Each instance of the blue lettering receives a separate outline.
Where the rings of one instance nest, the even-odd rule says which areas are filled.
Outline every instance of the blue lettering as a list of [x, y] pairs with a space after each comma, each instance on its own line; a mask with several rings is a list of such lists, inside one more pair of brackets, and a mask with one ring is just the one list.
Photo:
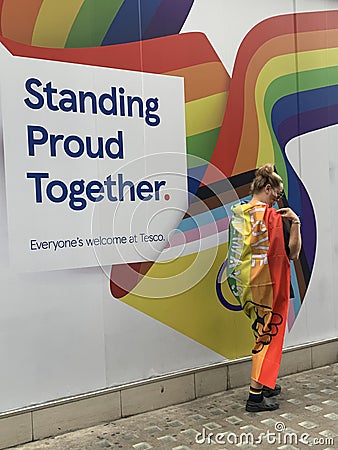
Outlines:
[[[106, 93], [102, 94], [99, 98], [99, 107], [101, 112], [106, 115], [112, 115], [116, 116], [117, 115], [116, 94], [116, 88], [112, 86], [111, 90], [111, 94]], [[106, 108], [105, 103], [108, 100], [110, 104], [110, 108], [108, 109]]]
[[[151, 193], [153, 192], [153, 187], [151, 183], [147, 181], [142, 181], [138, 184], [137, 189], [137, 195], [139, 199], [147, 201], [151, 199], [152, 197]], [[144, 195], [144, 194], [148, 194], [149, 195]]]
[[62, 142], [59, 146], [64, 151], [66, 155], [72, 158], [78, 158], [86, 153], [89, 158], [104, 158], [104, 151], [110, 159], [124, 159], [124, 140], [123, 131], [117, 131], [117, 137], [111, 137], [105, 140], [102, 136], [97, 136], [97, 147], [94, 151], [93, 137], [87, 135], [84, 139], [76, 135], [70, 135], [66, 137], [62, 134], [49, 134], [47, 129], [41, 126], [33, 125], [27, 125], [28, 156], [36, 156], [35, 147], [49, 143], [49, 154], [52, 158], [57, 156], [57, 143]]
[[[67, 198], [68, 190], [66, 184], [60, 180], [55, 180], [53, 181], [52, 181], [47, 185], [46, 192], [48, 199], [55, 203], [61, 203]], [[53, 193], [53, 188], [56, 188], [54, 187], [59, 187], [61, 191], [60, 195], [56, 197]]]
[[[60, 109], [65, 112], [77, 112], [77, 102], [75, 93], [71, 90], [67, 89], [64, 89], [60, 91], [60, 95], [64, 96], [68, 95], [70, 97], [68, 98], [64, 98], [60, 100], [59, 105]], [[69, 106], [66, 105], [68, 104]]]
[[145, 114], [146, 112], [145, 122], [150, 126], [158, 126], [160, 122], [160, 116], [156, 114], [152, 114], [152, 113], [157, 111], [159, 106], [159, 103], [158, 98], [148, 98], [146, 101], [146, 109]]
[[103, 139], [102, 137], [98, 137], [98, 146], [97, 151], [95, 154], [92, 150], [92, 141], [91, 137], [87, 136], [86, 137], [86, 143], [87, 153], [90, 159], [91, 158], [102, 158], [104, 157], [103, 152], [104, 145], [103, 144]]
[[63, 181], [58, 179], [47, 182], [44, 186], [42, 179], [49, 180], [49, 173], [45, 172], [30, 172], [26, 174], [26, 179], [34, 179], [35, 203], [42, 203], [46, 198], [53, 203], [61, 203], [68, 199], [69, 208], [75, 211], [82, 211], [87, 207], [88, 201], [93, 202], [99, 202], [105, 199], [110, 202], [125, 201], [130, 201], [134, 202], [136, 198], [142, 201], [148, 201], [152, 199], [159, 200], [159, 193], [160, 187], [166, 184], [165, 180], [160, 181], [156, 180], [152, 183], [146, 180], [141, 181], [135, 185], [132, 181], [123, 179], [123, 174], [117, 174], [117, 180], [112, 180], [111, 175], [107, 176], [103, 183], [97, 180], [92, 180], [86, 184], [85, 179], [74, 180], [70, 182], [69, 186]]
[[130, 196], [130, 200], [133, 201], [135, 201], [135, 190], [134, 183], [131, 181], [123, 181], [123, 175], [119, 173], [118, 176], [118, 185], [119, 197], [119, 201], [123, 201], [124, 199], [124, 189], [125, 187], [129, 187]]
[[[83, 155], [85, 148], [84, 143], [80, 137], [75, 135], [70, 135], [65, 139], [64, 144], [64, 148], [65, 152], [68, 156], [73, 158], [77, 158]], [[71, 148], [71, 143], [75, 143], [75, 144], [78, 148], [74, 152]]]
[[120, 87], [119, 89], [120, 97], [119, 95], [120, 107], [120, 116], [125, 116], [125, 112], [124, 95], [125, 91], [123, 87]]
[[[102, 183], [98, 182], [100, 181], [92, 180], [94, 181], [89, 182], [86, 189], [86, 194], [89, 200], [93, 202], [98, 202], [104, 199], [104, 195], [102, 195], [103, 189], [104, 189]], [[109, 196], [109, 189], [108, 192], [108, 197], [110, 201], [112, 201], [110, 197]], [[101, 194], [97, 196], [93, 194]], [[110, 178], [112, 177], [107, 177]]]
[[[109, 157], [113, 159], [123, 159], [124, 157], [123, 133], [120, 129], [117, 134], [118, 137], [112, 137], [107, 140], [105, 145], [105, 149], [108, 156]], [[113, 153], [111, 150], [111, 146], [116, 143], [118, 148], [118, 153]]]
[[93, 114], [97, 114], [97, 106], [96, 95], [92, 92], [88, 91], [90, 92], [79, 91], [79, 109], [80, 113], [85, 113], [86, 111], [85, 102], [87, 98], [90, 98], [91, 100], [91, 110]]
[[50, 110], [54, 111], [58, 111], [59, 109], [59, 107], [53, 104], [53, 94], [58, 92], [57, 89], [52, 87], [52, 83], [50, 82], [48, 82], [43, 89], [43, 93], [44, 91], [47, 95], [47, 105]]
[[116, 187], [116, 181], [115, 181], [111, 179], [111, 175], [109, 175], [104, 182], [104, 185], [107, 186], [107, 194], [109, 201], [117, 201], [117, 197], [113, 195], [112, 190], [115, 185]]
[[87, 202], [85, 198], [79, 197], [84, 191], [84, 185], [85, 181], [82, 179], [80, 180], [76, 180], [71, 182], [70, 187], [69, 205], [71, 209], [76, 210], [82, 210], [87, 206]]
[[128, 117], [133, 117], [133, 104], [137, 103], [138, 105], [138, 116], [141, 118], [143, 118], [144, 114], [143, 113], [143, 101], [140, 97], [136, 96], [133, 97], [129, 96], [127, 97], [128, 107]]
[[166, 181], [162, 180], [164, 181], [159, 181], [155, 180], [154, 185], [155, 183], [155, 200], [159, 200], [159, 191], [161, 187], [166, 185]]
[[[159, 108], [159, 99], [156, 97], [150, 97], [145, 100], [138, 96], [125, 95], [125, 89], [121, 86], [118, 88], [114, 86], [110, 86], [110, 92], [104, 92], [97, 96], [94, 92], [81, 90], [77, 92], [70, 89], [61, 89], [59, 92], [58, 88], [53, 86], [52, 81], [47, 82], [44, 86], [38, 78], [33, 77], [26, 80], [25, 84], [25, 88], [29, 96], [24, 99], [24, 103], [31, 109], [40, 109], [46, 105], [49, 110], [55, 112], [57, 111], [87, 114], [85, 113], [97, 114], [99, 109], [101, 113], [107, 116], [116, 116], [145, 118], [145, 123], [149, 126], [154, 127], [159, 125], [161, 121], [160, 116], [156, 113]], [[42, 87], [42, 92], [38, 88]]]
[[35, 199], [36, 203], [42, 203], [42, 184], [41, 182], [42, 178], [49, 178], [49, 174], [47, 173], [27, 173], [26, 176], [29, 179], [34, 179], [35, 181]]
[[42, 84], [40, 80], [35, 78], [28, 78], [30, 79], [26, 80], [25, 87], [26, 91], [30, 94], [37, 99], [37, 103], [33, 103], [29, 98], [24, 98], [24, 102], [29, 108], [34, 109], [40, 109], [43, 107], [44, 103], [44, 99], [42, 95], [40, 93], [33, 89], [33, 85], [40, 87]]
[[59, 141], [63, 141], [64, 137], [64, 135], [52, 135], [54, 134], [50, 135], [50, 154], [52, 157], [56, 157], [56, 143]]
[[[35, 148], [34, 150], [35, 145], [41, 145], [47, 142], [48, 138], [48, 133], [46, 129], [44, 127], [40, 126], [33, 126], [29, 125], [27, 126], [28, 148], [28, 155], [31, 156], [35, 156]], [[41, 133], [41, 134], [40, 138], [35, 137], [35, 132], [37, 132]], [[53, 156], [57, 156], [55, 155], [50, 155]]]

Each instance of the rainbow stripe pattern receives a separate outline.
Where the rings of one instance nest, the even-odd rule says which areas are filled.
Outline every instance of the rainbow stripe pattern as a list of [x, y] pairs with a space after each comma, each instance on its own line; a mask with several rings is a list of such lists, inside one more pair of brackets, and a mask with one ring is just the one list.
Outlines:
[[[301, 218], [303, 225], [302, 229], [303, 247], [300, 259], [292, 269], [292, 281], [295, 297], [292, 301], [289, 316], [289, 329], [294, 322], [304, 298], [314, 264], [316, 245], [316, 228], [313, 208], [309, 197], [304, 186], [288, 160], [285, 150], [287, 143], [294, 137], [338, 123], [337, 106], [337, 84], [335, 76], [338, 66], [338, 11], [326, 11], [273, 17], [259, 24], [248, 34], [243, 42], [236, 61], [223, 126], [211, 162], [219, 168], [221, 172], [230, 177], [248, 172], [266, 162], [273, 161], [279, 173], [283, 178], [287, 197], [287, 202]], [[220, 180], [209, 171], [204, 181], [211, 184]]]
[[[338, 66], [337, 11], [325, 11], [273, 17], [259, 24], [249, 32], [242, 44], [236, 59], [222, 128], [209, 165], [195, 196], [191, 200], [188, 213], [180, 225], [177, 235], [172, 238], [171, 246], [186, 242], [207, 240], [210, 234], [202, 232], [207, 228], [215, 234], [226, 230], [229, 219], [224, 205], [230, 206], [235, 200], [224, 181], [225, 175], [240, 198], [245, 198], [255, 168], [266, 162], [273, 161], [279, 174], [283, 177], [287, 198], [280, 206], [290, 205], [298, 214], [302, 221], [303, 246], [299, 260], [292, 264], [292, 285], [294, 293], [289, 313], [288, 325], [290, 330], [300, 310], [310, 279], [315, 259], [316, 243], [316, 227], [314, 213], [310, 198], [301, 180], [288, 160], [285, 150], [287, 143], [296, 136], [338, 123], [335, 74]], [[216, 291], [222, 292], [222, 272], [221, 268], [216, 279]], [[219, 297], [228, 299], [228, 304], [234, 303], [230, 292]], [[202, 211], [207, 199], [211, 214]]]
[[[244, 332], [242, 344], [234, 343], [233, 336], [247, 327], [240, 317], [238, 303], [224, 280], [230, 209], [240, 199], [247, 200], [248, 188], [257, 167], [267, 162], [273, 162], [283, 179], [287, 196], [283, 204], [291, 206], [302, 219], [303, 246], [299, 261], [290, 267], [294, 295], [289, 312], [288, 325], [291, 329], [302, 305], [314, 266], [316, 247], [316, 224], [311, 200], [301, 180], [289, 161], [285, 149], [290, 140], [303, 134], [338, 123], [338, 95], [336, 77], [338, 70], [338, 11], [312, 12], [271, 17], [258, 24], [247, 34], [238, 51], [231, 79], [205, 36], [200, 33], [178, 34], [194, 1], [175, 0], [175, 7], [168, 9], [169, 1], [95, 1], [85, 0], [53, 2], [49, 0], [0, 0], [2, 40], [13, 54], [32, 57], [179, 76], [185, 77], [188, 166], [189, 208], [169, 244], [169, 249], [183, 248], [181, 256], [167, 261], [112, 266], [110, 288], [113, 296], [170, 326], [228, 358], [246, 355], [251, 349], [251, 339]], [[210, 268], [190, 290], [184, 288], [204, 264]], [[134, 3], [141, 3], [144, 10], [137, 12], [138, 25], [134, 27], [136, 14], [131, 18]], [[170, 291], [174, 279], [181, 288], [181, 294], [175, 295]], [[156, 294], [160, 289], [162, 293], [159, 304], [143, 292]], [[183, 319], [194, 311], [199, 311], [188, 324]], [[119, 21], [128, 16], [128, 26], [119, 25]], [[64, 7], [62, 14], [56, 11], [59, 5]], [[205, 317], [209, 319], [210, 326], [206, 326]], [[91, 21], [88, 33], [88, 16]], [[54, 13], [53, 24], [50, 18]]]
[[229, 249], [227, 261], [227, 281], [231, 291], [251, 322], [251, 327], [254, 333], [255, 341], [252, 351], [252, 369], [251, 378], [264, 385], [274, 388], [279, 371], [290, 295], [290, 263], [284, 247], [284, 242], [282, 218], [275, 210], [264, 203], [252, 200], [248, 203], [239, 204], [234, 207], [229, 232]]
[[46, 47], [74, 48], [79, 47], [91, 47], [124, 43], [156, 38], [162, 36], [177, 34], [180, 30], [195, 0], [144, 0], [140, 2], [136, 0], [7, 0], [1, 0], [0, 4], [1, 12], [1, 35], [21, 43], [37, 46]]

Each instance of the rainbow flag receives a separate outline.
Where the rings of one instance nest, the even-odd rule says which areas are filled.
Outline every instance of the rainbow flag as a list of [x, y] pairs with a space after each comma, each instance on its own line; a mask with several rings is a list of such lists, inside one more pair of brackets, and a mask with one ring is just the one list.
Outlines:
[[251, 321], [255, 339], [255, 343], [252, 352], [252, 371], [251, 378], [264, 385], [274, 388], [279, 370], [288, 311], [290, 291], [290, 263], [285, 249], [282, 219], [275, 209], [261, 202], [252, 202], [236, 205], [233, 209], [234, 215], [230, 222], [229, 237], [229, 245], [227, 265], [227, 281], [233, 294], [243, 310]]

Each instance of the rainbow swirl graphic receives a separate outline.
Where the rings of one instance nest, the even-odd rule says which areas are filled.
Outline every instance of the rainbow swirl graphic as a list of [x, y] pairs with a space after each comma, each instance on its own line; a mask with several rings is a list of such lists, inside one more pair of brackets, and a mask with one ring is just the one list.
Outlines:
[[[337, 88], [335, 77], [338, 66], [338, 32], [337, 27], [338, 11], [330, 11], [280, 16], [269, 19], [257, 25], [247, 36], [243, 42], [236, 61], [223, 127], [211, 161], [228, 176], [245, 173], [266, 162], [273, 161], [284, 180], [289, 205], [298, 213], [302, 220], [303, 249], [300, 260], [295, 265], [292, 275], [292, 284], [296, 295], [291, 304], [289, 319], [290, 329], [298, 313], [309, 282], [314, 263], [316, 244], [316, 228], [313, 208], [309, 197], [302, 183], [289, 162], [285, 150], [286, 144], [294, 137], [337, 123]], [[207, 174], [206, 179], [212, 183], [212, 175]], [[223, 154], [229, 155], [226, 162]]]
[[[113, 296], [225, 356], [231, 358], [245, 355], [250, 352], [252, 340], [244, 315], [230, 306], [237, 303], [222, 277], [227, 251], [228, 212], [232, 204], [248, 196], [248, 188], [256, 168], [266, 162], [273, 162], [283, 179], [287, 198], [283, 203], [292, 207], [302, 219], [303, 246], [300, 259], [292, 267], [292, 284], [294, 292], [287, 325], [291, 329], [302, 305], [314, 266], [316, 246], [316, 226], [313, 208], [307, 191], [288, 159], [285, 146], [294, 137], [338, 123], [338, 93], [335, 75], [338, 71], [338, 11], [303, 13], [272, 17], [260, 23], [249, 32], [239, 48], [231, 80], [218, 56], [203, 33], [178, 34], [194, 1], [103, 1], [85, 0], [53, 2], [49, 0], [0, 0], [2, 41], [14, 55], [185, 77], [186, 121], [188, 164], [189, 208], [168, 245], [168, 249], [183, 248], [181, 256], [174, 259], [113, 266], [111, 270], [110, 289]], [[203, 275], [192, 286], [193, 271]], [[140, 11], [135, 8], [138, 3], [143, 4]]]
[[145, 0], [141, 2], [134, 0], [39, 0], [2, 0], [0, 4], [1, 12], [1, 35], [17, 42], [35, 46], [68, 48], [101, 46], [131, 42], [177, 34], [180, 30], [192, 6], [194, 0]]

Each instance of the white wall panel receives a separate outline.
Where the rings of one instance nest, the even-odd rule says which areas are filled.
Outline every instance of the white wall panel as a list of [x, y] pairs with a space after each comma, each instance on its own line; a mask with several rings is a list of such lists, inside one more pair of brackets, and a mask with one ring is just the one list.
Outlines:
[[[288, 147], [288, 154], [292, 154], [292, 148], [300, 146], [301, 160], [301, 171], [300, 175], [308, 191], [314, 207], [317, 224], [317, 248], [314, 268], [306, 296], [299, 315], [289, 336], [286, 337], [286, 345], [292, 345], [324, 339], [335, 336], [337, 332], [335, 308], [333, 298], [335, 289], [335, 281], [337, 270], [337, 266], [334, 260], [333, 250], [336, 240], [332, 218], [332, 208], [330, 196], [332, 190], [329, 173], [329, 161], [330, 145], [338, 136], [338, 126], [328, 128], [309, 133], [293, 140]], [[334, 160], [338, 160], [336, 155]]]
[[[52, 271], [24, 275], [9, 268], [3, 153], [0, 147], [0, 282], [1, 286], [0, 343], [1, 366], [0, 377], [0, 412], [28, 405], [148, 378], [222, 361], [223, 357], [185, 336], [113, 298], [109, 291], [109, 281], [101, 268]], [[338, 248], [337, 228], [338, 214], [338, 126], [307, 134], [290, 142], [287, 147], [287, 155], [308, 190], [314, 206], [318, 229], [317, 252], [314, 269], [305, 300], [290, 334], [286, 335], [286, 347], [338, 336], [338, 305], [337, 298]], [[288, 0], [277, 2], [258, 0], [254, 2], [240, 0], [235, 3], [223, 0], [196, 0], [182, 32], [201, 31], [206, 34], [231, 76], [237, 51], [247, 32], [259, 22], [271, 16], [293, 12], [295, 6], [298, 11], [338, 9], [338, 0]]]
[[[105, 346], [107, 370], [107, 384], [115, 386], [130, 381], [140, 380], [186, 369], [224, 361], [223, 357], [163, 324], [150, 317], [111, 297], [105, 296], [104, 304]], [[152, 301], [161, 301], [159, 298]]]

